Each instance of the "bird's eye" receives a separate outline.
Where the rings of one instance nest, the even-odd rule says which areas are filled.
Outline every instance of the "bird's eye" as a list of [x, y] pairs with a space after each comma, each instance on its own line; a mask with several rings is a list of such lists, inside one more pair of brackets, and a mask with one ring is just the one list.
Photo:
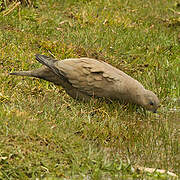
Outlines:
[[149, 104], [152, 106], [155, 104], [151, 101]]

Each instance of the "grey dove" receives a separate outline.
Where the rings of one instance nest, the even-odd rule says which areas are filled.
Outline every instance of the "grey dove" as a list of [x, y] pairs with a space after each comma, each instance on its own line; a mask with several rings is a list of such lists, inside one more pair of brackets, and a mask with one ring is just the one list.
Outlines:
[[159, 101], [157, 96], [151, 91], [144, 88], [142, 84], [128, 75], [116, 68], [104, 62], [89, 58], [76, 58], [61, 60], [61, 61], [42, 55], [36, 54], [36, 60], [43, 64], [41, 68], [30, 71], [11, 72], [10, 75], [30, 76], [46, 80], [54, 83], [54, 84], [62, 86], [69, 95], [75, 99], [87, 101], [91, 99], [91, 97], [104, 97], [110, 99], [117, 99], [123, 102], [137, 104], [152, 112], [156, 112], [159, 106]]

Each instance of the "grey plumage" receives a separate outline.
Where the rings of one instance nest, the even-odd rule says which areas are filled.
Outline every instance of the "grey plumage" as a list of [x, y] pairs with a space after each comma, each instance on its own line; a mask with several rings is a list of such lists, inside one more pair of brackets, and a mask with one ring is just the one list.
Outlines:
[[140, 105], [148, 110], [155, 112], [159, 106], [159, 101], [157, 96], [151, 91], [145, 89], [142, 84], [128, 75], [116, 68], [102, 61], [98, 61], [94, 59], [88, 58], [77, 58], [67, 59], [59, 61], [49, 57], [42, 55], [37, 54], [36, 58], [40, 63], [44, 65], [40, 68], [32, 71], [28, 71], [14, 72], [9, 74], [12, 75], [29, 76], [43, 79], [54, 83], [54, 84], [62, 86], [71, 97], [78, 99], [87, 101], [92, 97], [103, 97], [111, 99], [117, 99], [123, 102], [128, 102]]

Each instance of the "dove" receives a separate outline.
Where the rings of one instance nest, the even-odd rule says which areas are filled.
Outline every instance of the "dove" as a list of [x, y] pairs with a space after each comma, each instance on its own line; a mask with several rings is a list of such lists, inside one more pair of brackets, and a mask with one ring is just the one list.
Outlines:
[[103, 61], [96, 60], [91, 58], [84, 57], [80, 58], [73, 58], [61, 60], [57, 60], [51, 57], [48, 57], [44, 55], [36, 54], [36, 60], [40, 62], [43, 66], [37, 69], [30, 71], [25, 71], [13, 72], [9, 73], [10, 75], [27, 76], [39, 78], [53, 83], [56, 85], [62, 86], [69, 95], [73, 98], [78, 100], [89, 101], [92, 97], [97, 98], [105, 98], [113, 100], [118, 100], [122, 103], [129, 103], [136, 104], [144, 108], [149, 111], [156, 112], [159, 106], [159, 100], [157, 96], [151, 91], [144, 88], [142, 84], [122, 71], [118, 69]]

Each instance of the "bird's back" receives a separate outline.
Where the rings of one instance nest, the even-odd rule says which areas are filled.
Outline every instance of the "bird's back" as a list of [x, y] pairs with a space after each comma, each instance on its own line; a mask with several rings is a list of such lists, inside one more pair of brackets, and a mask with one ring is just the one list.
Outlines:
[[115, 99], [119, 98], [120, 95], [125, 96], [127, 91], [128, 85], [128, 83], [133, 83], [130, 81], [136, 81], [123, 72], [116, 68], [102, 61], [98, 61], [94, 59], [86, 58], [75, 58], [73, 59], [68, 59], [60, 61], [55, 62], [55, 64], [56, 68], [60, 70], [61, 74], [71, 83], [73, 87], [77, 88], [80, 91], [86, 93], [91, 96], [104, 97], [112, 98]]

